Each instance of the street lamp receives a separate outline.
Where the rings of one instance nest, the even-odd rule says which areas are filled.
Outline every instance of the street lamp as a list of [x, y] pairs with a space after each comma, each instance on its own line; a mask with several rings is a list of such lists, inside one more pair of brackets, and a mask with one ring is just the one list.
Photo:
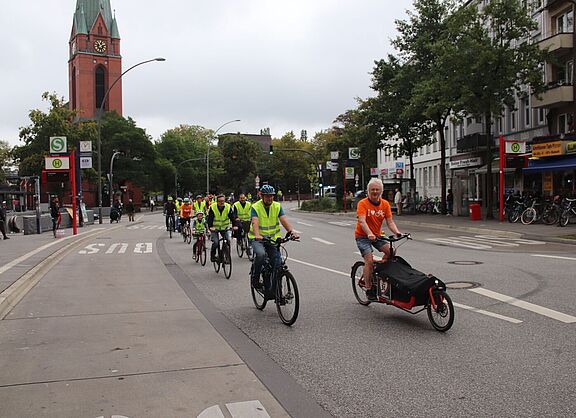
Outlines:
[[176, 166], [175, 173], [175, 188], [176, 198], [178, 194], [177, 186], [177, 182], [178, 168], [183, 164], [187, 162], [194, 161], [206, 160], [206, 157], [202, 157], [200, 158], [195, 158], [187, 159], [181, 162]]
[[102, 182], [101, 177], [102, 173], [101, 166], [101, 121], [103, 113], [104, 106], [107, 98], [111, 90], [118, 81], [128, 72], [134, 68], [143, 64], [155, 61], [165, 61], [165, 58], [158, 57], [150, 60], [143, 61], [132, 66], [123, 72], [110, 86], [105, 93], [99, 108], [98, 107], [96, 115], [98, 127], [98, 141], [97, 145], [98, 167], [98, 204], [99, 208], [98, 212], [99, 216], [99, 224], [102, 224]]
[[208, 140], [208, 144], [206, 158], [207, 171], [206, 190], [206, 194], [207, 196], [210, 192], [210, 188], [209, 171], [209, 156], [211, 140], [216, 138], [216, 135], [221, 128], [229, 124], [236, 122], [240, 122], [242, 120], [237, 119], [236, 120], [232, 120], [225, 123], [220, 126], [214, 133], [212, 138]]
[[113, 163], [116, 156], [121, 154], [123, 153], [119, 151], [115, 151], [111, 158], [110, 165], [110, 191], [110, 205], [112, 208], [113, 202]]

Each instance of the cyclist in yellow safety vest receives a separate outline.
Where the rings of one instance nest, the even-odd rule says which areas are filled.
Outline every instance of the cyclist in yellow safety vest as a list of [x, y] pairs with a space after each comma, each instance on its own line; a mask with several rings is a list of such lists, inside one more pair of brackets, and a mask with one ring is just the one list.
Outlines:
[[198, 195], [195, 200], [193, 205], [194, 213], [196, 214], [199, 212], [204, 212], [205, 214], [207, 205], [202, 195]]
[[216, 249], [217, 249], [220, 236], [224, 239], [230, 244], [231, 240], [229, 226], [234, 223], [234, 215], [230, 204], [226, 203], [224, 195], [220, 194], [217, 198], [216, 202], [211, 205], [208, 211], [207, 222], [206, 221], [208, 227], [211, 232], [211, 239], [212, 243], [211, 250], [211, 262], [216, 262]]
[[176, 220], [175, 225], [176, 231], [180, 232], [180, 213], [181, 207], [183, 203], [183, 199], [180, 197], [178, 197], [175, 202], [176, 214]]
[[251, 203], [247, 201], [245, 194], [239, 194], [239, 200], [233, 204], [234, 216], [238, 230], [237, 238], [242, 239], [244, 235], [248, 233], [250, 228], [251, 214]]
[[[273, 268], [279, 267], [280, 262], [280, 254], [275, 245], [265, 245], [263, 238], [274, 240], [281, 237], [281, 233], [280, 224], [296, 239], [300, 238], [293, 230], [280, 204], [274, 201], [275, 191], [273, 187], [269, 185], [265, 185], [260, 189], [261, 199], [252, 205], [251, 214], [251, 227], [248, 237], [251, 241], [254, 257], [251, 280], [254, 287], [258, 287], [261, 270], [263, 264], [267, 253], [270, 260], [272, 260]], [[271, 282], [269, 286], [274, 286]], [[267, 289], [269, 292], [273, 289]]]

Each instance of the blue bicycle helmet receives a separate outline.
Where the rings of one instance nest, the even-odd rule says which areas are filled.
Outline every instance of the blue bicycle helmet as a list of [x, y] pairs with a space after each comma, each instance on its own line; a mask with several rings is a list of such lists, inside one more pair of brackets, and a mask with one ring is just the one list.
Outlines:
[[264, 185], [260, 190], [261, 194], [264, 195], [275, 195], [275, 190], [273, 186], [269, 185]]

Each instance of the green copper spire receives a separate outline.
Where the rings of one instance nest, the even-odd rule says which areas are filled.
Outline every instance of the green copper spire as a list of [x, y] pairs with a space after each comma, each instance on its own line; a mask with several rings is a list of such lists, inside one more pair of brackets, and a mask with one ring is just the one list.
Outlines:
[[99, 14], [101, 14], [107, 29], [113, 38], [119, 38], [119, 33], [116, 21], [112, 14], [110, 3], [110, 0], [77, 0], [74, 22], [76, 33], [87, 33], [91, 31]]

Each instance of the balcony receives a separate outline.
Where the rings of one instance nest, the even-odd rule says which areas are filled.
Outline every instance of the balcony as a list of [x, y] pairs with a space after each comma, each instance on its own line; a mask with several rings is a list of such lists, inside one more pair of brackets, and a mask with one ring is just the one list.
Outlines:
[[573, 49], [573, 43], [574, 34], [571, 32], [567, 33], [559, 33], [542, 40], [537, 45], [542, 49], [548, 48], [548, 52], [562, 52]]
[[539, 98], [532, 94], [532, 107], [537, 108], [550, 108], [559, 107], [574, 101], [574, 95], [573, 86], [570, 84], [555, 83], [550, 86], [548, 90], [541, 94]]

